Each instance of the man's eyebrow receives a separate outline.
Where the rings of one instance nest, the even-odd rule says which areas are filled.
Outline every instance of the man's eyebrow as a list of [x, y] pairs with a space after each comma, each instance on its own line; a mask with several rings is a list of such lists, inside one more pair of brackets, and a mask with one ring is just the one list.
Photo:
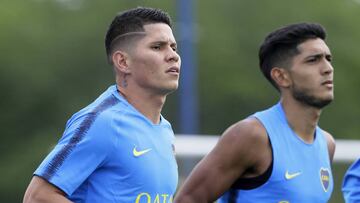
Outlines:
[[324, 54], [322, 53], [318, 53], [314, 54], [311, 54], [307, 56], [307, 58], [310, 57], [314, 57], [318, 58], [324, 56]]
[[311, 54], [305, 57], [306, 58], [314, 57], [319, 58], [324, 56], [325, 57], [331, 57], [332, 56], [331, 53], [313, 53], [315, 54]]
[[156, 40], [150, 43], [155, 44], [160, 44], [161, 45], [170, 44], [170, 46], [177, 46], [177, 43], [175, 42], [170, 42], [167, 40]]

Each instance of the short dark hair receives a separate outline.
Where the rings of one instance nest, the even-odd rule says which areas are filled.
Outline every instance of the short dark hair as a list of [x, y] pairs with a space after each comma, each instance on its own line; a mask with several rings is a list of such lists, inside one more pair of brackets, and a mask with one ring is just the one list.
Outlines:
[[324, 28], [319, 24], [313, 23], [298, 23], [292, 24], [280, 28], [272, 32], [267, 35], [264, 41], [261, 45], [259, 52], [259, 61], [261, 70], [264, 75], [271, 83], [277, 90], [278, 88], [275, 82], [271, 77], [271, 72], [272, 68], [276, 66], [285, 67], [290, 66], [292, 62], [292, 59], [295, 55], [299, 54], [298, 45], [304, 42], [309, 39], [314, 39], [319, 38], [325, 40], [326, 36], [326, 32]]
[[147, 24], [158, 23], [164, 23], [172, 27], [171, 17], [165, 12], [159, 9], [153, 8], [139, 7], [132, 9], [121, 12], [116, 15], [112, 21], [107, 31], [105, 38], [105, 45], [107, 57], [111, 64], [111, 56], [114, 50], [113, 50], [116, 44], [115, 42], [119, 36], [132, 32], [140, 32], [144, 31], [143, 26]]

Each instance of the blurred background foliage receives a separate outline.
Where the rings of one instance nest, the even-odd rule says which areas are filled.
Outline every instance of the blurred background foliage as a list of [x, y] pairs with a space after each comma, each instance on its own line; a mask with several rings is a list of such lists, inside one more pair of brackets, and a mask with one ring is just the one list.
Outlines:
[[[74, 113], [89, 103], [110, 85], [114, 83], [112, 69], [106, 62], [103, 40], [108, 25], [116, 13], [122, 10], [138, 6], [158, 7], [167, 11], [172, 17], [175, 24], [175, 36], [177, 11], [175, 0], [33, 0], [1, 0], [0, 7], [0, 85], [2, 94], [0, 101], [1, 114], [0, 175], [0, 202], [20, 202], [32, 173], [61, 135], [67, 119]], [[259, 70], [257, 54], [259, 46], [266, 34], [276, 28], [290, 23], [307, 21], [321, 23], [326, 27], [328, 34], [327, 42], [334, 57], [333, 63], [335, 70], [335, 101], [324, 110], [320, 123], [321, 127], [329, 131], [338, 139], [358, 139], [360, 107], [359, 79], [360, 73], [360, 46], [360, 27], [355, 25], [360, 16], [360, 4], [358, 0], [327, 1], [323, 0], [304, 0], [300, 1], [288, 0], [267, 1], [253, 0], [226, 0], [220, 1], [212, 0], [194, 1], [195, 15], [194, 23], [197, 33], [195, 40], [197, 49], [200, 134], [210, 134], [219, 135], [231, 124], [258, 110], [268, 107], [278, 101], [278, 93], [265, 79]], [[178, 93], [169, 96], [163, 114], [173, 125], [175, 133], [179, 133], [178, 102]], [[335, 168], [337, 192], [333, 194], [332, 202], [342, 202], [339, 191], [342, 176], [348, 164], [338, 164]]]

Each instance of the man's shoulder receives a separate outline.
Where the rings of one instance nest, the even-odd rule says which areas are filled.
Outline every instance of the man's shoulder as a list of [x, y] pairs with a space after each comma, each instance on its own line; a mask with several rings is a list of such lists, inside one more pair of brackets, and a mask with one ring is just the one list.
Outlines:
[[266, 134], [266, 130], [259, 120], [254, 117], [249, 117], [245, 119], [240, 121], [239, 121], [231, 126], [225, 131], [223, 136], [233, 137], [232, 138], [232, 139], [241, 141], [242, 143], [244, 140], [253, 141], [261, 141], [267, 138]]
[[332, 162], [336, 148], [336, 143], [334, 138], [330, 133], [326, 131], [321, 129], [322, 131], [322, 133], [326, 141], [329, 153], [330, 159]]
[[106, 129], [110, 128], [113, 123], [114, 117], [122, 115], [118, 111], [122, 109], [122, 108], [115, 107], [118, 103], [116, 99], [110, 97], [103, 100], [95, 101], [90, 104], [72, 115], [67, 121], [65, 129], [65, 133], [75, 131], [84, 130], [88, 131], [90, 129], [94, 130], [95, 129]]
[[101, 94], [94, 100], [74, 115], [79, 114], [98, 114], [114, 107], [116, 104], [121, 103], [119, 97], [118, 99], [114, 93], [116, 91], [115, 86], [110, 86], [108, 89]]
[[266, 149], [268, 149], [269, 144], [269, 140], [265, 129], [262, 125], [257, 119], [253, 117], [249, 117], [234, 124], [227, 129], [223, 134], [220, 139], [219, 144], [221, 148], [225, 150], [229, 153], [234, 154], [241, 155], [241, 159], [248, 160], [247, 163], [256, 163]]
[[333, 136], [333, 135], [326, 131], [320, 128], [319, 128], [323, 137], [326, 141], [329, 147], [335, 147], [336, 144], [335, 139]]
[[234, 163], [234, 167], [241, 167], [250, 168], [256, 166], [260, 162], [266, 161], [263, 157], [267, 158], [268, 156], [267, 152], [270, 150], [269, 145], [269, 140], [265, 129], [260, 122], [254, 117], [249, 117], [236, 123], [231, 126], [224, 132], [219, 141], [217, 145], [219, 150], [222, 150], [224, 154], [231, 155], [226, 157], [226, 159], [230, 159], [238, 163]]
[[328, 140], [331, 140], [335, 142], [334, 139], [334, 137], [328, 132], [322, 129], [321, 129], [325, 138]]

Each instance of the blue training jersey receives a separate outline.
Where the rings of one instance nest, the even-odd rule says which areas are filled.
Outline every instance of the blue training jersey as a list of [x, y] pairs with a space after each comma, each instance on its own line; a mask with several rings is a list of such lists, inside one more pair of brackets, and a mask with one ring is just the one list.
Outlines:
[[342, 188], [343, 193], [344, 197], [346, 203], [360, 203], [360, 159], [359, 159], [351, 165], [347, 171], [344, 178]]
[[316, 127], [315, 137], [314, 142], [310, 144], [306, 143], [300, 138], [295, 133], [289, 126], [280, 101], [278, 104], [264, 111], [256, 113], [253, 116], [259, 120], [266, 129], [272, 147], [273, 159], [273, 166], [271, 174], [267, 182], [254, 189], [245, 190], [232, 188], [222, 196], [218, 202], [221, 203], [229, 202], [248, 203], [258, 202], [265, 203], [324, 203], [328, 201], [331, 195], [333, 188], [333, 181], [327, 144], [327, 141], [320, 128]]
[[177, 186], [178, 178], [177, 165], [174, 155], [174, 135], [170, 123], [162, 117], [159, 124], [154, 124], [140, 113], [119, 94], [115, 85], [110, 87], [90, 105], [73, 115], [67, 123], [62, 137], [54, 148], [37, 169], [34, 174], [43, 178], [66, 193], [69, 199], [75, 202], [105, 203], [167, 203], [171, 202]]

